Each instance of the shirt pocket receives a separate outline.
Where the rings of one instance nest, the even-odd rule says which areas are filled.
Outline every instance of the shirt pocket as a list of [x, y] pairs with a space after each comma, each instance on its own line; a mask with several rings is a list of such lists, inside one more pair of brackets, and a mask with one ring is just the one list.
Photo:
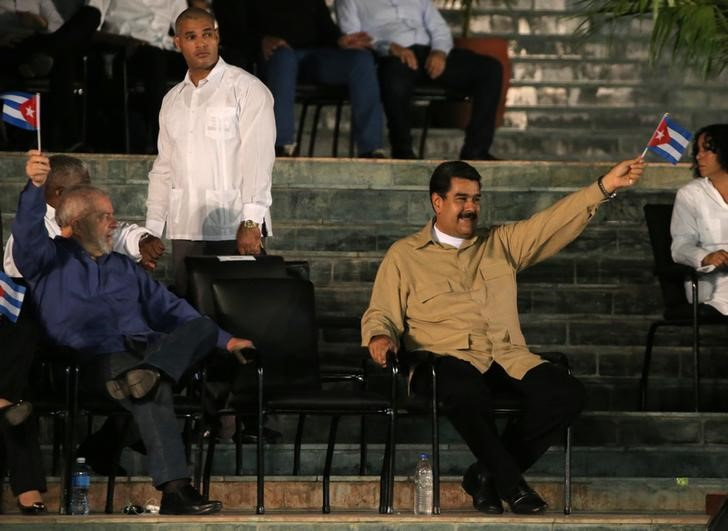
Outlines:
[[235, 137], [238, 127], [238, 122], [235, 107], [210, 107], [206, 109], [205, 122], [205, 136], [214, 140], [227, 140]]
[[211, 190], [205, 190], [205, 218], [203, 222], [203, 235], [218, 235], [231, 232], [234, 233], [242, 216], [242, 201], [239, 190], [230, 189], [226, 190]]
[[435, 299], [441, 298], [441, 296], [452, 293], [452, 287], [448, 281], [431, 282], [428, 285], [416, 290], [415, 295], [416, 300], [421, 304], [425, 304], [431, 302], [435, 302]]

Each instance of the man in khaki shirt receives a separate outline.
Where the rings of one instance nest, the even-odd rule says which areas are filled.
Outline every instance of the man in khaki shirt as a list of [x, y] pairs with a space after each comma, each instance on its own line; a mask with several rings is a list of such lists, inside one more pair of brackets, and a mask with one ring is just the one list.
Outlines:
[[[538, 459], [580, 412], [584, 399], [583, 385], [564, 371], [529, 351], [520, 328], [517, 307], [516, 273], [557, 253], [581, 233], [601, 203], [613, 196], [614, 191], [632, 186], [641, 177], [645, 164], [640, 158], [619, 163], [593, 184], [567, 196], [529, 219], [494, 228], [487, 235], [476, 235], [481, 193], [480, 176], [476, 169], [462, 161], [445, 162], [435, 169], [430, 182], [430, 195], [435, 217], [422, 230], [393, 244], [379, 267], [369, 307], [362, 318], [362, 341], [376, 362], [385, 366], [388, 351], [397, 352], [401, 345], [406, 351], [429, 351], [437, 355], [438, 393], [451, 422], [478, 460], [465, 473], [463, 485], [478, 510], [488, 513], [503, 513], [502, 498], [514, 513], [538, 513], [546, 509], [546, 504], [521, 476]], [[523, 395], [527, 409], [520, 421], [498, 436], [490, 403], [490, 390], [493, 385], [507, 385]], [[428, 393], [425, 371], [415, 370], [411, 383], [414, 391]]]

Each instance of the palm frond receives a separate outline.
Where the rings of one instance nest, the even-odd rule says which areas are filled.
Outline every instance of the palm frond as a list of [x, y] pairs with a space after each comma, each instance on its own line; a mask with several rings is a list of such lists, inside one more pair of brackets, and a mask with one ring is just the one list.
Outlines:
[[579, 32], [587, 36], [603, 31], [612, 34], [619, 28], [620, 21], [628, 18], [649, 17], [653, 22], [650, 46], [650, 56], [653, 63], [670, 47], [672, 62], [687, 66], [697, 71], [705, 78], [719, 74], [728, 66], [728, 1], [721, 0], [580, 0], [579, 4], [583, 6], [579, 28]]

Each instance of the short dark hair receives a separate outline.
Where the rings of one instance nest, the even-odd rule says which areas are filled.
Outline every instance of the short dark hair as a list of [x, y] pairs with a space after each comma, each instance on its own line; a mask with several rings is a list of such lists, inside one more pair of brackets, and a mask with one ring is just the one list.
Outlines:
[[698, 142], [701, 135], [705, 135], [705, 144], [707, 149], [716, 154], [718, 163], [724, 171], [728, 171], [728, 124], [712, 124], [703, 127], [696, 132], [693, 140], [692, 153], [694, 176], [700, 177], [697, 161], [697, 156], [699, 148]]
[[458, 161], [447, 161], [442, 163], [435, 168], [431, 177], [429, 187], [430, 195], [437, 194], [444, 198], [451, 187], [451, 181], [453, 177], [474, 181], [481, 182], [481, 177], [478, 171], [472, 166], [466, 162], [457, 160]]
[[50, 169], [47, 179], [46, 187], [51, 188], [66, 188], [77, 185], [90, 183], [90, 177], [87, 165], [81, 160], [72, 156], [60, 154], [49, 157]]
[[174, 27], [176, 36], [179, 32], [179, 25], [185, 20], [209, 19], [214, 28], [217, 28], [217, 22], [214, 15], [204, 9], [196, 7], [189, 7], [180, 13], [178, 17], [176, 18]]

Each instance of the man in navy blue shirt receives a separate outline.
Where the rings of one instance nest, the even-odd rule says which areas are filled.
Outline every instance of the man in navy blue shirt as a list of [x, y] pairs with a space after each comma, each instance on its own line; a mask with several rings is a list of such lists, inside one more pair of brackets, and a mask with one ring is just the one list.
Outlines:
[[82, 185], [65, 192], [55, 215], [62, 235], [50, 240], [44, 224], [45, 204], [43, 187], [49, 171], [47, 159], [32, 152], [25, 167], [29, 181], [21, 193], [12, 231], [15, 241], [15, 262], [28, 283], [43, 326], [53, 342], [76, 349], [85, 363], [84, 373], [130, 411], [137, 424], [148, 454], [149, 471], [156, 487], [163, 491], [160, 512], [164, 514], [206, 514], [220, 511], [222, 503], [205, 499], [191, 486], [188, 467], [173, 408], [172, 387], [188, 369], [205, 357], [216, 346], [232, 351], [253, 347], [249, 340], [232, 337], [153, 279], [128, 257], [112, 252], [112, 236], [116, 226], [112, 204], [106, 192], [89, 185]]

